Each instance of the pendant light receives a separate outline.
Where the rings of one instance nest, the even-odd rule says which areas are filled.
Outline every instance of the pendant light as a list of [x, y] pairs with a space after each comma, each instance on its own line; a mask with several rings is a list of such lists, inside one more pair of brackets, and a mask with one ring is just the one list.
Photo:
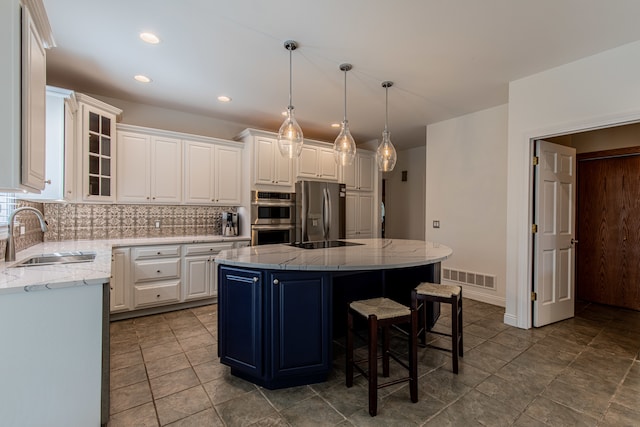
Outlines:
[[283, 157], [292, 158], [298, 157], [302, 149], [303, 141], [303, 133], [294, 116], [294, 108], [292, 104], [292, 51], [298, 47], [297, 43], [291, 39], [284, 42], [284, 46], [289, 52], [289, 69], [290, 73], [289, 86], [289, 104], [287, 108], [287, 117], [281, 126], [279, 130], [277, 139], [279, 151]]
[[345, 63], [340, 65], [340, 70], [344, 72], [345, 78], [345, 82], [344, 86], [345, 90], [344, 103], [344, 118], [342, 122], [341, 130], [334, 143], [333, 149], [336, 162], [340, 165], [347, 166], [352, 164], [356, 153], [356, 144], [349, 130], [347, 115], [347, 101], [346, 80], [347, 72], [352, 69], [352, 64]]
[[387, 172], [392, 171], [395, 166], [397, 159], [397, 154], [395, 148], [392, 143], [390, 137], [390, 133], [388, 130], [388, 88], [392, 86], [394, 82], [386, 81], [382, 83], [382, 87], [385, 88], [385, 126], [382, 134], [383, 138], [377, 149], [376, 158], [379, 170], [383, 172]]

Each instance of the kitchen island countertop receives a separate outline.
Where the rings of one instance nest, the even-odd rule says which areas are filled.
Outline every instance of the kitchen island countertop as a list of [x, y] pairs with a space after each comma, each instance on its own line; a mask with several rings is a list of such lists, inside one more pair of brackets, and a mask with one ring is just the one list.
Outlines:
[[309, 249], [298, 248], [287, 244], [281, 244], [247, 247], [222, 251], [215, 257], [215, 261], [219, 264], [242, 267], [281, 270], [312, 270], [316, 271], [365, 270], [378, 270], [419, 266], [442, 261], [450, 257], [453, 252], [451, 248], [435, 242], [413, 240], [391, 239], [348, 239], [347, 241], [358, 245], [327, 248]]
[[[92, 285], [101, 285], [109, 281], [111, 274], [111, 256], [112, 248], [119, 247], [173, 244], [210, 243], [249, 240], [249, 237], [226, 237], [218, 235], [196, 235], [192, 236], [149, 237], [118, 239], [65, 241], [57, 242], [47, 242], [38, 244], [18, 252], [14, 262], [8, 262], [0, 261], [0, 294], [22, 292], [44, 291], [68, 287]], [[66, 252], [75, 252], [78, 251], [89, 251], [97, 253], [94, 261], [90, 262], [12, 268], [13, 265], [28, 257], [47, 253]]]

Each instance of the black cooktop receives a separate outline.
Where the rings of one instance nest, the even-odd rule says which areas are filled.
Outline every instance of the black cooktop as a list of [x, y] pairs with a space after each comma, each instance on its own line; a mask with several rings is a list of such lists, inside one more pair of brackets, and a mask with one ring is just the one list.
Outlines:
[[308, 249], [331, 248], [336, 247], [351, 246], [362, 245], [364, 244], [351, 242], [336, 240], [332, 240], [330, 241], [319, 241], [299, 242], [295, 242], [289, 245], [299, 248]]

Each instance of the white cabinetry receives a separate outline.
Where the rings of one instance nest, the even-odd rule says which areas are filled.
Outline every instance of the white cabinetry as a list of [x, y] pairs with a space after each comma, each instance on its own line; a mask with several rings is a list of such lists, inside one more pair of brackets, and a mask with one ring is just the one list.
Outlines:
[[185, 202], [199, 204], [239, 205], [242, 199], [242, 151], [241, 147], [229, 145], [222, 145], [192, 141], [184, 141], [185, 163]]
[[347, 190], [374, 191], [375, 177], [375, 161], [373, 153], [363, 153], [359, 151], [356, 156], [352, 165], [343, 167], [343, 177]]
[[374, 198], [373, 193], [360, 193], [354, 192], [346, 194], [346, 217], [345, 226], [346, 238], [370, 238], [374, 237]]
[[305, 141], [300, 156], [297, 160], [297, 177], [303, 179], [307, 178], [314, 179], [319, 179], [338, 182], [338, 168], [332, 148], [317, 145], [313, 145]]
[[117, 141], [117, 202], [181, 203], [182, 191], [182, 142], [178, 139], [140, 132], [122, 130], [135, 128], [118, 124]]
[[0, 7], [0, 51], [3, 59], [0, 65], [0, 150], [0, 189], [17, 191], [22, 190], [38, 192], [45, 188], [45, 159], [46, 49], [54, 46], [53, 40], [45, 9], [40, 0], [3, 0]]
[[178, 302], [181, 296], [180, 263], [180, 257], [181, 249], [180, 245], [165, 245], [149, 247], [133, 247], [132, 252], [132, 262], [131, 266], [133, 279], [133, 307], [138, 308]]
[[252, 163], [251, 176], [252, 187], [266, 190], [271, 189], [274, 191], [293, 191], [293, 160], [282, 156], [277, 145], [277, 135], [274, 133], [251, 129], [247, 129], [234, 139], [243, 141], [247, 145], [253, 149], [248, 159]]
[[131, 289], [129, 285], [130, 281], [130, 248], [117, 248], [112, 250], [110, 289], [110, 309], [111, 313], [130, 310], [131, 308]]
[[234, 248], [234, 242], [225, 242], [221, 243], [197, 244], [184, 245], [183, 277], [184, 287], [184, 301], [215, 296], [217, 296], [217, 282], [216, 265], [214, 261], [214, 256], [222, 250], [230, 249]]
[[82, 200], [89, 201], [113, 202], [115, 198], [116, 145], [115, 140], [116, 135], [115, 128], [116, 118], [123, 111], [105, 103], [82, 94], [77, 94], [78, 108], [78, 129], [77, 136], [82, 154], [80, 170], [82, 171], [81, 181]]

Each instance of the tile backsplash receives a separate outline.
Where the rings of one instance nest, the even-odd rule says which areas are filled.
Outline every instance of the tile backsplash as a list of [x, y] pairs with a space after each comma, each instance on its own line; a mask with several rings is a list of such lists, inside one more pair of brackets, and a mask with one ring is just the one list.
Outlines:
[[89, 240], [115, 238], [148, 237], [178, 236], [187, 235], [220, 235], [222, 230], [221, 212], [226, 211], [236, 212], [236, 207], [191, 206], [183, 205], [117, 205], [83, 204], [61, 203], [44, 203], [44, 210], [45, 217], [49, 225], [48, 230], [44, 235], [44, 241], [79, 240]]
[[[15, 224], [14, 237], [15, 250], [17, 252], [24, 249], [43, 242], [43, 234], [41, 230], [39, 221], [36, 215], [32, 212], [19, 212], [14, 219]], [[28, 206], [36, 208], [42, 213], [44, 213], [43, 203], [27, 201], [25, 200], [16, 200], [16, 208]], [[6, 245], [6, 240], [0, 240], [0, 260], [4, 260]], [[25, 233], [20, 236], [20, 227], [25, 226]]]

